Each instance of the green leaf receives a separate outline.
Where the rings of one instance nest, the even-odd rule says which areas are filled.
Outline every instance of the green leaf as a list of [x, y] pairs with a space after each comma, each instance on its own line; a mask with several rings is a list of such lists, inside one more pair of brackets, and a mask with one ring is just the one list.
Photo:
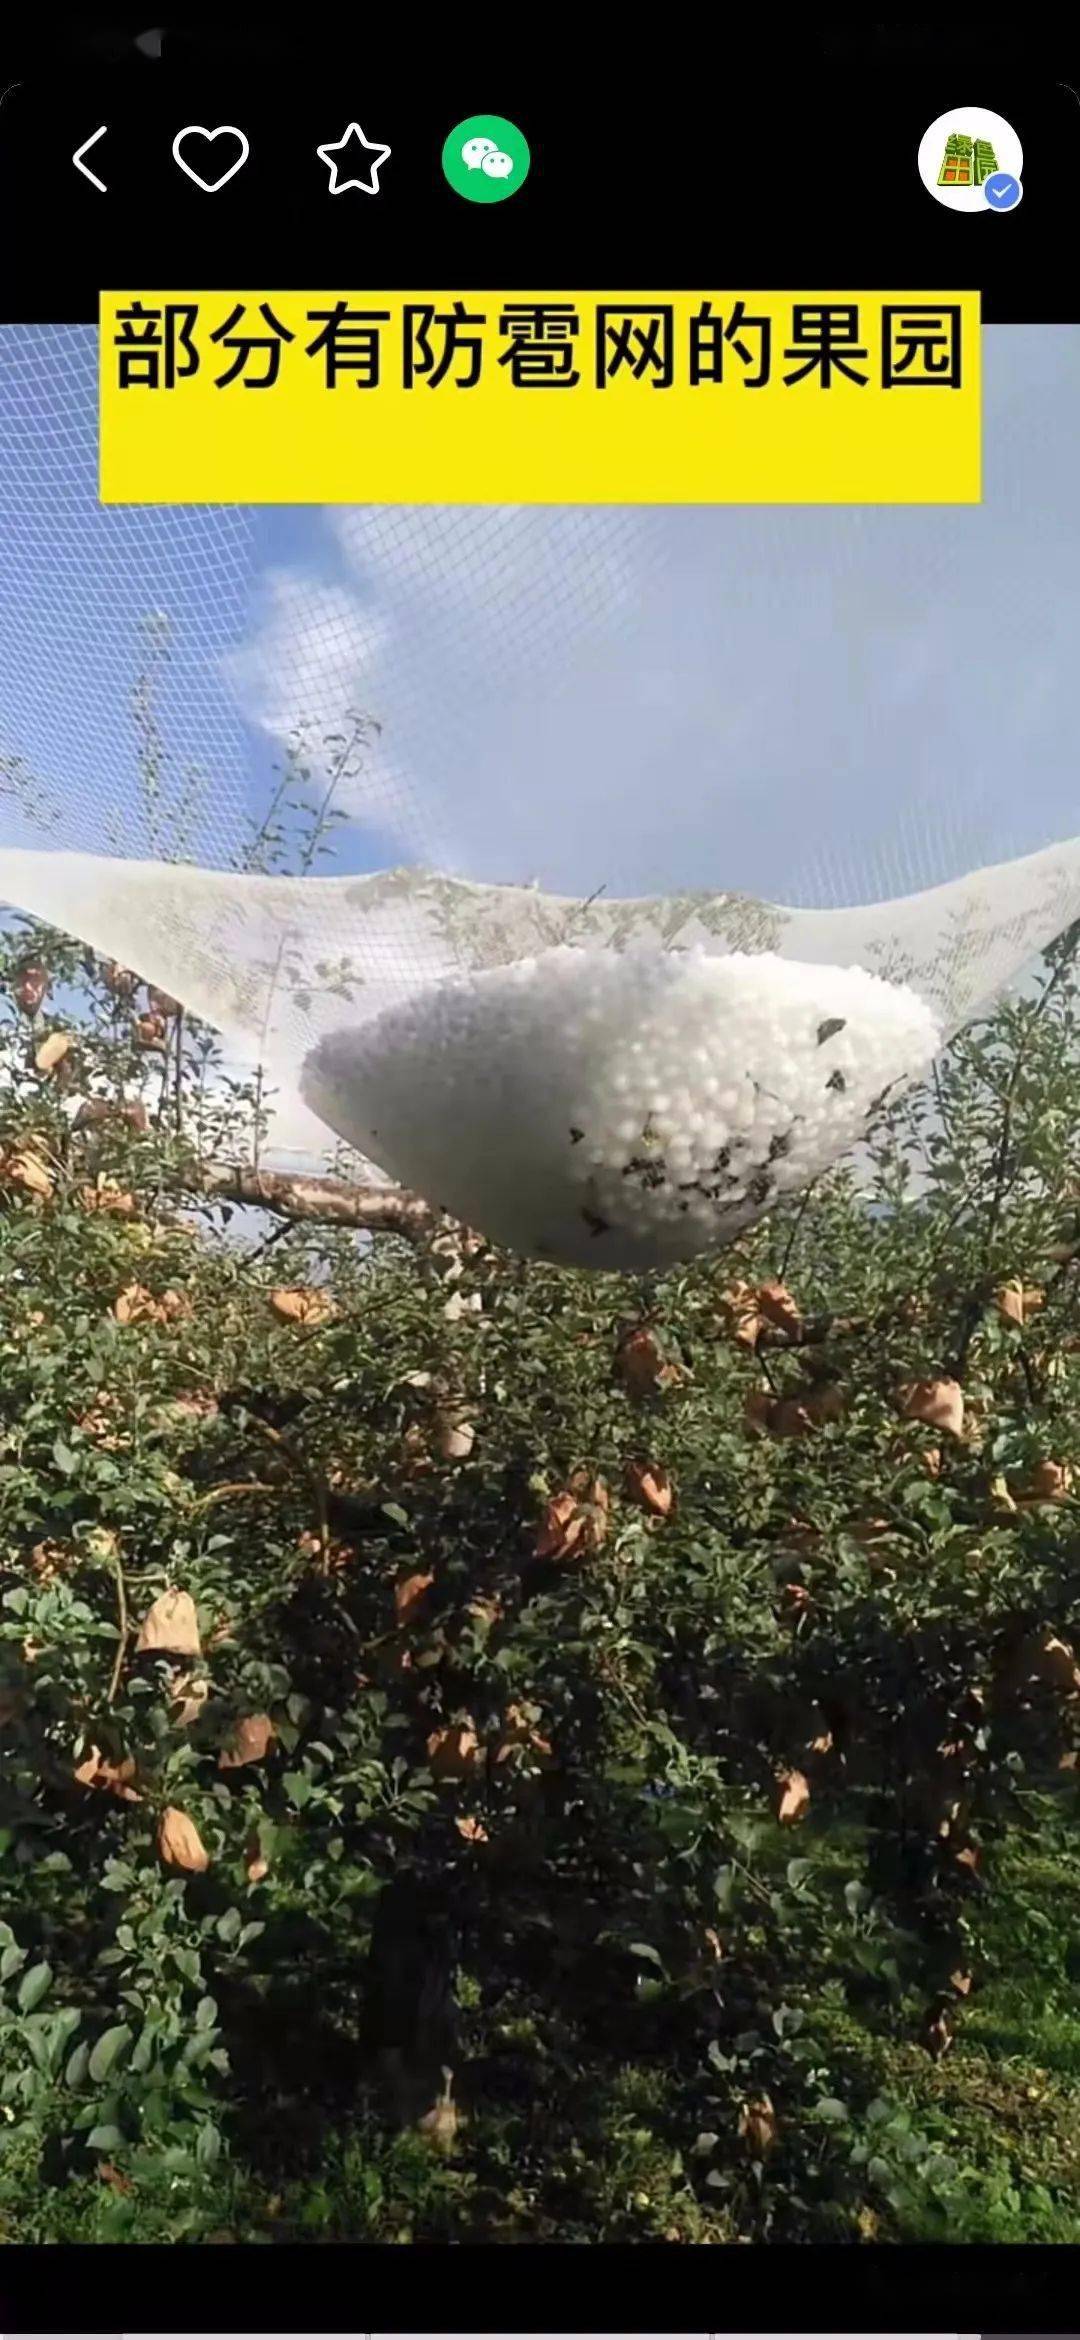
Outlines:
[[69, 1476], [76, 1470], [78, 1457], [59, 1435], [53, 1444], [52, 1457], [58, 1470], [65, 1476]]
[[130, 2072], [144, 2073], [149, 2067], [158, 2033], [158, 2025], [149, 2022], [143, 2029], [135, 2045], [129, 2063]]
[[222, 2142], [220, 2133], [212, 2124], [206, 2123], [199, 2129], [196, 2145], [196, 2159], [200, 2166], [209, 2167], [216, 2163], [220, 2156]]
[[28, 1953], [24, 1948], [13, 1942], [0, 1957], [0, 1982], [7, 1982], [25, 1963]]
[[89, 2075], [92, 2081], [99, 2083], [105, 2080], [125, 2053], [133, 2037], [132, 2027], [126, 2023], [110, 2027], [104, 2032], [95, 2044], [89, 2059]]
[[106, 2123], [94, 2127], [87, 2136], [86, 2141], [89, 2148], [105, 2151], [115, 2151], [124, 2147], [127, 2141], [122, 2131], [116, 2125]]
[[90, 2043], [83, 2040], [74, 2050], [67, 2063], [64, 2076], [65, 2084], [71, 2088], [78, 2088], [83, 2084], [88, 2074], [90, 2054]]
[[53, 1971], [49, 1963], [43, 1961], [30, 1968], [23, 1977], [17, 1996], [17, 2002], [21, 2013], [28, 2014], [38, 2006], [48, 1990], [53, 1978]]
[[196, 2010], [195, 2023], [197, 2031], [207, 2031], [213, 2028], [217, 2020], [218, 2009], [216, 2001], [208, 1996], [201, 1999]]

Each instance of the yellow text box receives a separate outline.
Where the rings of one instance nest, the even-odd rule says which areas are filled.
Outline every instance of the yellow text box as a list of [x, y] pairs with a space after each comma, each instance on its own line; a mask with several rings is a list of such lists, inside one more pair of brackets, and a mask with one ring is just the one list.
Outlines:
[[252, 291], [232, 293], [104, 293], [100, 302], [101, 496], [104, 503], [634, 504], [639, 503], [978, 503], [980, 496], [979, 294], [902, 292], [312, 293]]

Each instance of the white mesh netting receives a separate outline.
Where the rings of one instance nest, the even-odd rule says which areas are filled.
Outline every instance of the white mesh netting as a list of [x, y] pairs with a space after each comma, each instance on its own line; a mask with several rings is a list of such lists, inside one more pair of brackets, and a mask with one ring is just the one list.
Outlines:
[[[1080, 334], [1069, 327], [986, 334], [984, 503], [976, 509], [100, 508], [96, 488], [97, 338], [89, 328], [0, 330], [0, 895], [132, 966], [218, 1026], [237, 1060], [263, 1060], [283, 1087], [275, 1150], [309, 1158], [334, 1129], [393, 1175], [417, 1174], [462, 1216], [477, 1199], [521, 1247], [613, 1265], [638, 1240], [613, 1223], [609, 1173], [699, 1230], [702, 1188], [731, 1149], [711, 1221], [716, 1242], [751, 1213], [766, 1157], [800, 1164], [826, 971], [859, 966], [915, 1002], [890, 1064], [866, 1041], [876, 1090], [908, 1074], [1080, 911], [1080, 848], [1076, 844], [1080, 469], [1074, 446]], [[714, 1010], [725, 1061], [671, 1060], [685, 1005], [667, 978], [659, 1021], [645, 1016], [641, 950], [679, 955], [692, 988], [699, 954], [773, 954], [803, 969], [767, 1044], [731, 1002]], [[591, 1100], [595, 1127], [572, 1139], [520, 1225], [467, 1165], [502, 1149], [510, 1194], [520, 1186], [507, 1133], [574, 1128]], [[506, 1053], [507, 990], [484, 972], [537, 960], [515, 1060]], [[380, 1136], [378, 1110], [411, 1060], [426, 1111]], [[594, 951], [624, 954], [618, 997], [591, 981]], [[524, 1090], [483, 1073], [494, 1059], [531, 1068]], [[573, 1005], [550, 951], [573, 945]], [[852, 1096], [864, 1062], [828, 1063]], [[776, 1103], [766, 1130], [741, 1083]]]

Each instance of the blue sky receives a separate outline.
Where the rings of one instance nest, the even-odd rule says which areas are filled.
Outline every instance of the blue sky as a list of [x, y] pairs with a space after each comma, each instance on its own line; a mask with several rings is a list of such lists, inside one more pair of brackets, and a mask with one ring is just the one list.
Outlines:
[[[980, 509], [465, 510], [339, 509], [102, 510], [96, 503], [96, 347], [88, 328], [0, 330], [0, 752], [24, 757], [63, 809], [57, 841], [101, 845], [104, 808], [114, 806], [124, 850], [147, 850], [134, 816], [132, 691], [143, 619], [164, 610], [171, 635], [159, 706], [175, 774], [194, 764], [206, 777], [201, 857], [227, 860], [250, 808], [265, 801], [280, 737], [300, 723], [315, 746], [353, 704], [381, 722], [380, 749], [351, 789], [347, 867], [437, 858], [473, 875], [616, 893], [712, 883], [823, 903], [905, 890], [1080, 828], [1075, 802], [1080, 723], [1080, 453], [1080, 329], [1007, 328], [986, 333], [985, 498]], [[0, 799], [0, 824], [14, 837], [14, 814]]]

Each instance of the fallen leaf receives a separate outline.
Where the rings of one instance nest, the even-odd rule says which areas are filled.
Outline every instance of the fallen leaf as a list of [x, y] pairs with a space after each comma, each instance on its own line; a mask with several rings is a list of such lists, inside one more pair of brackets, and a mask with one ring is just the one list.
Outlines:
[[998, 1473], [991, 1478], [989, 1491], [994, 1507], [1008, 1513], [1016, 1513], [1018, 1506], [1009, 1488], [1005, 1475]]
[[465, 1779], [483, 1761], [483, 1750], [474, 1728], [469, 1725], [459, 1725], [434, 1731], [428, 1738], [426, 1745], [429, 1766], [434, 1777], [444, 1782]]
[[778, 1397], [766, 1390], [752, 1391], [745, 1402], [744, 1419], [747, 1427], [759, 1434], [764, 1432], [778, 1440], [803, 1436], [827, 1423], [841, 1420], [845, 1409], [844, 1393], [834, 1384], [817, 1384], [784, 1397]]
[[599, 1550], [605, 1541], [608, 1523], [609, 1497], [606, 1481], [579, 1471], [571, 1479], [570, 1486], [551, 1499], [545, 1507], [544, 1517], [534, 1543], [535, 1558], [560, 1560], [572, 1556], [582, 1558]]
[[68, 1054], [73, 1044], [72, 1035], [62, 1031], [55, 1031], [47, 1036], [36, 1049], [34, 1061], [36, 1069], [44, 1074], [54, 1070]]
[[1021, 1329], [1044, 1303], [1045, 1293], [1041, 1287], [1026, 1287], [1020, 1278], [1013, 1278], [999, 1289], [995, 1296], [995, 1304], [1002, 1319]]
[[79, 1785], [111, 1794], [124, 1801], [137, 1802], [141, 1800], [133, 1784], [136, 1776], [136, 1764], [134, 1758], [126, 1757], [115, 1763], [103, 1756], [96, 1746], [92, 1746], [74, 1771], [74, 1778]]
[[466, 1296], [456, 1290], [445, 1304], [442, 1312], [445, 1320], [452, 1323], [461, 1321], [466, 1315], [482, 1313], [482, 1298], [480, 1292], [474, 1292]]
[[943, 1377], [916, 1381], [903, 1385], [897, 1392], [896, 1401], [903, 1418], [920, 1421], [959, 1437], [964, 1425], [964, 1395], [959, 1383], [954, 1379]]
[[505, 1764], [516, 1750], [523, 1750], [535, 1758], [540, 1769], [550, 1769], [555, 1761], [551, 1742], [536, 1729], [535, 1724], [539, 1709], [529, 1711], [519, 1705], [512, 1704], [507, 1707], [503, 1720], [501, 1737], [492, 1757], [493, 1767]]
[[133, 1025], [133, 1033], [137, 1046], [144, 1050], [163, 1052], [167, 1046], [164, 1020], [159, 1015], [147, 1014], [136, 1018]]
[[567, 1490], [549, 1500], [545, 1508], [543, 1521], [534, 1541], [534, 1553], [539, 1558], [563, 1558], [572, 1550], [584, 1527], [575, 1499]]
[[177, 1728], [188, 1728], [198, 1719], [206, 1704], [209, 1694], [209, 1686], [205, 1678], [189, 1672], [178, 1677], [172, 1685], [173, 1720]]
[[436, 2150], [442, 2153], [450, 2153], [460, 2124], [460, 2116], [452, 2098], [452, 2074], [448, 2067], [443, 2067], [443, 2089], [435, 2104], [423, 2115], [418, 2124], [419, 2131]]
[[322, 1287], [306, 1288], [277, 1288], [269, 1295], [269, 1304], [274, 1314], [283, 1322], [318, 1325], [328, 1322], [336, 1313], [333, 1302], [328, 1292]]
[[107, 1451], [114, 1452], [130, 1447], [131, 1439], [129, 1434], [118, 1429], [117, 1420], [120, 1402], [116, 1393], [105, 1390], [100, 1393], [99, 1403], [79, 1417], [76, 1426], [82, 1434], [99, 1444]]
[[745, 1283], [737, 1283], [721, 1295], [720, 1305], [722, 1326], [737, 1344], [750, 1350], [754, 1350], [765, 1316], [758, 1304], [758, 1298], [753, 1288]]
[[132, 1218], [137, 1214], [138, 1206], [135, 1196], [130, 1190], [123, 1189], [114, 1181], [101, 1176], [95, 1183], [82, 1186], [78, 1191], [78, 1200], [82, 1208], [89, 1212], [102, 1212], [124, 1218]]
[[441, 1458], [447, 1460], [464, 1460], [471, 1454], [475, 1441], [475, 1430], [472, 1424], [452, 1416], [438, 1415], [435, 1424], [435, 1441], [436, 1449]]
[[276, 1744], [276, 1732], [271, 1718], [264, 1713], [242, 1717], [237, 1723], [228, 1744], [219, 1755], [219, 1769], [226, 1770], [264, 1761]]
[[764, 1435], [770, 1428], [777, 1401], [770, 1390], [754, 1390], [749, 1393], [744, 1404], [744, 1424], [754, 1435]]
[[169, 1806], [164, 1811], [159, 1825], [157, 1841], [160, 1857], [166, 1865], [191, 1873], [205, 1872], [210, 1865], [210, 1859], [193, 1821], [177, 1807]]
[[269, 1873], [270, 1863], [263, 1852], [258, 1827], [250, 1831], [244, 1849], [245, 1872], [249, 1883], [256, 1884], [263, 1881]]
[[32, 1572], [43, 1585], [54, 1582], [58, 1576], [67, 1573], [74, 1563], [75, 1555], [73, 1548], [55, 1539], [45, 1538], [31, 1548], [30, 1563]]
[[97, 1126], [111, 1120], [118, 1119], [135, 1129], [138, 1134], [146, 1134], [149, 1128], [148, 1109], [142, 1100], [129, 1101], [91, 1098], [84, 1101], [74, 1118], [73, 1127], [75, 1131]]
[[662, 1466], [638, 1460], [631, 1460], [626, 1466], [627, 1491], [646, 1511], [659, 1518], [667, 1518], [673, 1510], [674, 1490], [670, 1476]]
[[763, 2094], [744, 2103], [740, 2109], [738, 2134], [754, 2160], [762, 2160], [775, 2146], [778, 2136], [778, 2124], [773, 2103], [768, 2094]]
[[423, 1606], [427, 1594], [434, 1581], [434, 1572], [416, 1572], [398, 1581], [394, 1589], [394, 1603], [398, 1623], [404, 1625], [411, 1623]]
[[183, 1392], [165, 1401], [155, 1409], [155, 1418], [169, 1425], [177, 1425], [189, 1420], [202, 1420], [216, 1416], [219, 1411], [218, 1401], [211, 1393]]
[[117, 1322], [124, 1326], [152, 1319], [156, 1314], [156, 1303], [152, 1294], [144, 1287], [137, 1283], [133, 1283], [122, 1290], [113, 1304], [113, 1314]]
[[972, 1986], [972, 1978], [971, 1974], [962, 1970], [954, 1970], [949, 1977], [950, 1986], [961, 1996], [969, 1996]]
[[1073, 1486], [1073, 1471], [1070, 1465], [1044, 1459], [1036, 1464], [1025, 1481], [1014, 1488], [1018, 1503], [1031, 1505], [1060, 1503], [1068, 1498]]
[[134, 2183], [110, 2161], [103, 2161], [97, 2165], [96, 2175], [115, 2192], [124, 2195], [131, 2195], [134, 2191]]
[[761, 1285], [756, 1292], [756, 1304], [762, 1318], [779, 1329], [794, 1337], [801, 1331], [803, 1318], [797, 1304], [785, 1284], [778, 1280], [771, 1280]]
[[154, 1601], [144, 1617], [136, 1645], [137, 1652], [160, 1651], [188, 1656], [202, 1655], [196, 1607], [192, 1598], [185, 1590], [168, 1589]]
[[777, 1784], [779, 1791], [777, 1807], [777, 1818], [783, 1824], [794, 1824], [804, 1818], [810, 1806], [810, 1786], [805, 1776], [799, 1769], [779, 1773]]
[[55, 1181], [54, 1172], [32, 1149], [26, 1148], [10, 1155], [4, 1164], [3, 1175], [5, 1181], [43, 1199], [51, 1198]]
[[659, 1385], [664, 1368], [663, 1354], [655, 1335], [644, 1326], [628, 1329], [619, 1339], [616, 1350], [616, 1367], [630, 1395], [638, 1399], [649, 1394]]
[[487, 1829], [479, 1819], [471, 1816], [458, 1816], [455, 1821], [456, 1830], [466, 1842], [485, 1843], [489, 1841], [489, 1835]]
[[940, 2059], [953, 2043], [953, 2032], [947, 2020], [944, 2010], [938, 2009], [931, 2014], [924, 2029], [923, 2044], [929, 2054], [936, 2060]]

